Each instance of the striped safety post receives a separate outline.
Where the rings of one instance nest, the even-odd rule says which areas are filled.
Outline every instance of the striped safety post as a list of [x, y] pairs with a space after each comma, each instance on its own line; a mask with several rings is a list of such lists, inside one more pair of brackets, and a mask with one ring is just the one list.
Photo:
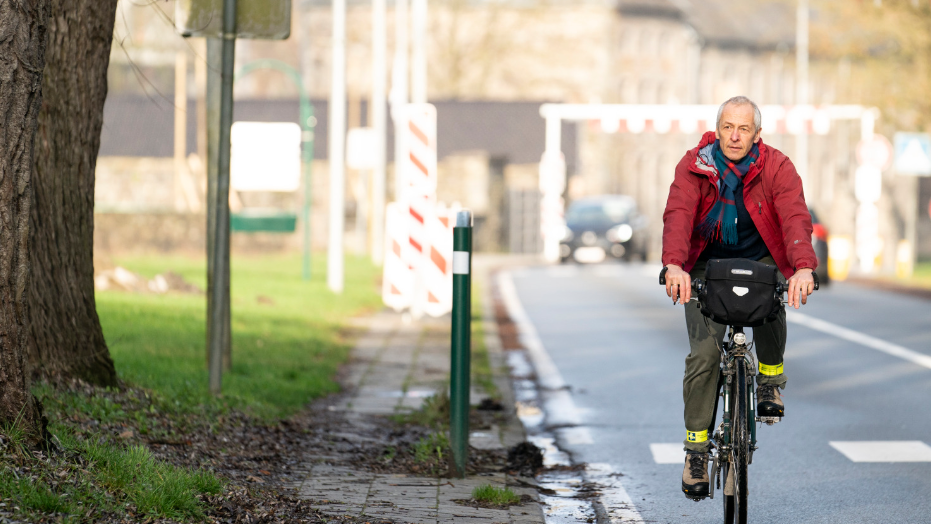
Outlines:
[[411, 313], [414, 318], [418, 319], [431, 308], [426, 301], [427, 297], [425, 274], [432, 262], [430, 258], [431, 253], [429, 231], [436, 214], [437, 162], [436, 141], [436, 108], [431, 104], [407, 104], [406, 109], [407, 128], [404, 143], [407, 153], [401, 160], [403, 167], [403, 176], [406, 182], [406, 199], [409, 209], [409, 242], [411, 247], [409, 264], [413, 271]]
[[472, 240], [472, 216], [469, 210], [458, 211], [456, 218], [456, 224], [453, 230], [453, 257], [452, 261], [453, 289], [451, 348], [450, 413], [450, 440], [455, 471], [459, 478], [464, 478], [468, 455], [469, 415], [470, 397], [471, 325], [471, 262]]

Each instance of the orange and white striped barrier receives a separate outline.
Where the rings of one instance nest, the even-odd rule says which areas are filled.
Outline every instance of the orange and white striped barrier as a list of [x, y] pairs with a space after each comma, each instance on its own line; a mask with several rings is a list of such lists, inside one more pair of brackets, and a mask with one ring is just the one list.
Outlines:
[[424, 313], [434, 317], [439, 317], [452, 311], [452, 283], [453, 233], [456, 213], [461, 209], [458, 203], [448, 209], [442, 202], [435, 207], [435, 212], [427, 224], [427, 232], [430, 242], [421, 272], [424, 280], [422, 295], [418, 298], [421, 302]]
[[406, 260], [411, 258], [407, 224], [408, 224], [407, 213], [398, 203], [393, 202], [386, 205], [386, 225], [385, 232], [386, 250], [383, 268], [382, 293], [384, 304], [399, 312], [410, 307], [413, 299], [413, 272]]
[[437, 185], [437, 161], [436, 138], [437, 119], [435, 106], [431, 104], [408, 104], [406, 115], [408, 121], [405, 145], [408, 151], [404, 160], [404, 174], [410, 187], [414, 189], [416, 193], [435, 196]]

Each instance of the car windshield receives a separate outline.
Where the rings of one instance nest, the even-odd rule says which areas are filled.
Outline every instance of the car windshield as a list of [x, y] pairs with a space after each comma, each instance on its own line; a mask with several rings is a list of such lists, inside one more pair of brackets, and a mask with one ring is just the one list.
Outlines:
[[567, 211], [566, 220], [568, 224], [615, 224], [627, 221], [633, 207], [632, 202], [625, 200], [615, 199], [594, 202], [590, 201], [581, 201], [573, 203]]

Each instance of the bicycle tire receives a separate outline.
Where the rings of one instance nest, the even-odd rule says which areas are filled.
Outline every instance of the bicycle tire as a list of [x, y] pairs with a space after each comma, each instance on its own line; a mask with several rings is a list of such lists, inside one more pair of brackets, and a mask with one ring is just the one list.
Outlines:
[[747, 469], [749, 458], [750, 439], [748, 422], [749, 404], [746, 364], [745, 360], [741, 359], [735, 365], [734, 386], [734, 404], [732, 414], [732, 445], [731, 456], [733, 471], [735, 479], [734, 488], [734, 519], [736, 524], [747, 524], [748, 494], [748, 486]]

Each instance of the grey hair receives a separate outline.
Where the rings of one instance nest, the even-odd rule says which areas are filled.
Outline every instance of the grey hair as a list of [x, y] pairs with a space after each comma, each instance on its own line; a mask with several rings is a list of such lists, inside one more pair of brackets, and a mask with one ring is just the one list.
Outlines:
[[752, 106], [754, 114], [753, 122], [755, 127], [754, 132], [761, 130], [761, 123], [762, 119], [759, 107], [751, 100], [745, 96], [735, 96], [724, 102], [720, 107], [717, 114], [716, 129], [719, 129], [720, 123], [725, 107], [731, 104], [738, 105], [746, 105], [748, 104]]

